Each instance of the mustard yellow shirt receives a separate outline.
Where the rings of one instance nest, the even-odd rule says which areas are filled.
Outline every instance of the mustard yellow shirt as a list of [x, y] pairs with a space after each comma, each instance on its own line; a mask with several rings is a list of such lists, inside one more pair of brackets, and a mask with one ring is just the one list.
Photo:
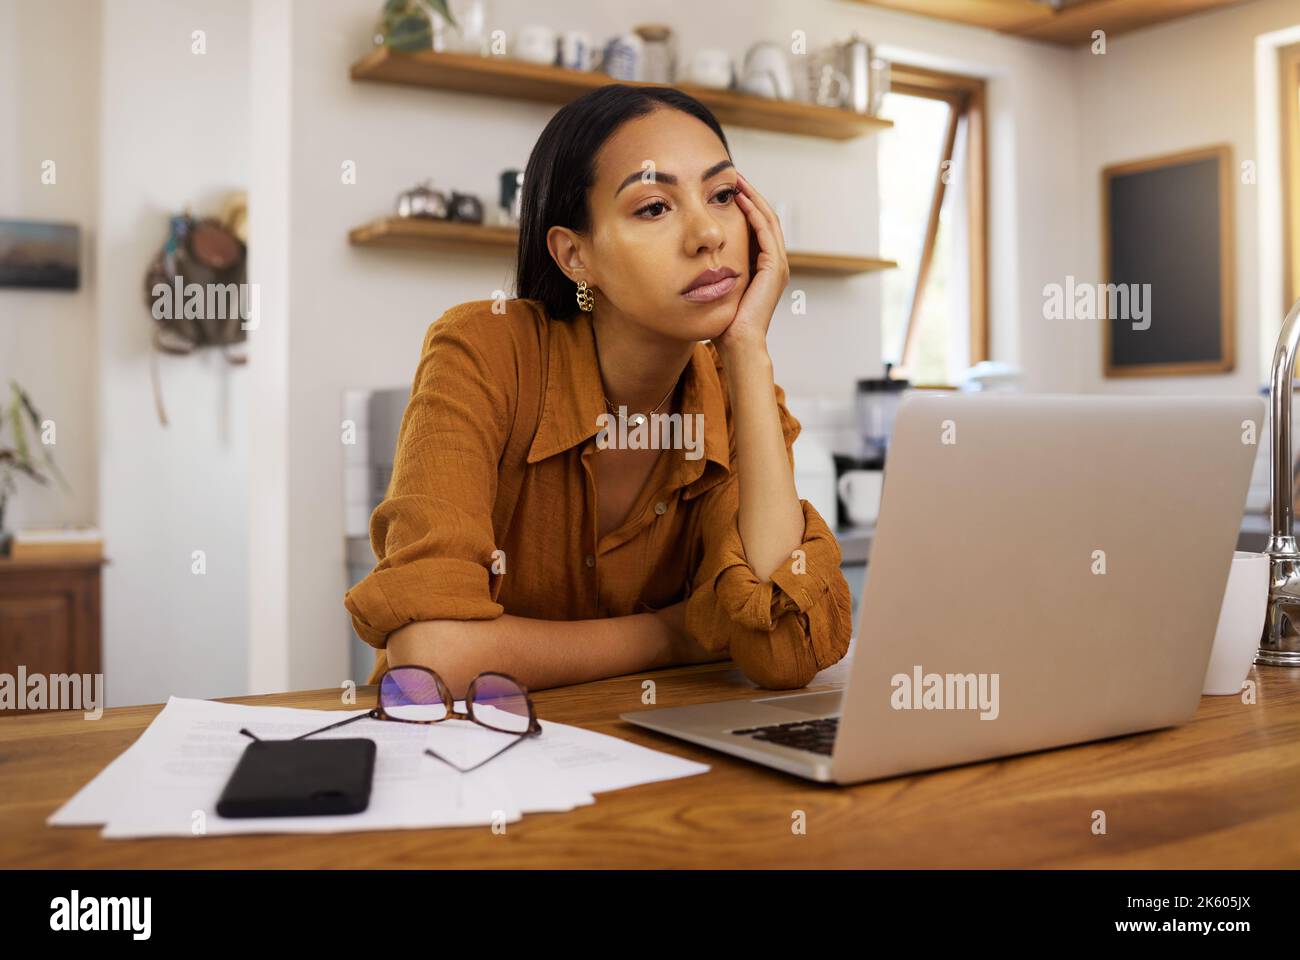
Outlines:
[[[412, 621], [493, 619], [504, 613], [549, 621], [615, 617], [658, 609], [686, 598], [685, 629], [704, 648], [729, 655], [747, 676], [762, 688], [798, 688], [846, 654], [852, 627], [851, 601], [837, 541], [821, 515], [803, 499], [804, 539], [790, 559], [762, 581], [748, 564], [737, 525], [738, 484], [734, 430], [724, 368], [712, 342], [697, 342], [684, 374], [681, 414], [703, 413], [703, 455], [692, 460], [683, 449], [664, 449], [626, 520], [597, 541], [596, 491], [592, 461], [606, 408], [589, 314], [553, 320], [537, 300], [471, 301], [448, 309], [427, 331], [399, 434], [390, 487], [370, 518], [370, 540], [378, 563], [343, 599], [359, 637], [377, 649], [372, 684], [387, 667], [385, 648], [389, 633]], [[800, 429], [778, 384], [775, 389], [788, 455]], [[511, 431], [517, 431], [514, 448], [527, 456], [509, 456]]]

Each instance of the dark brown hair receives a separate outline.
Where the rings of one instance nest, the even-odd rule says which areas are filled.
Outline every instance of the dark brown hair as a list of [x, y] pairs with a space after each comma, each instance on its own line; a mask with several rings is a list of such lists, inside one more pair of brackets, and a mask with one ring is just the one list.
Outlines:
[[672, 87], [635, 86], [618, 83], [603, 85], [564, 106], [549, 121], [532, 150], [524, 173], [515, 283], [516, 297], [540, 301], [551, 317], [568, 318], [576, 314], [575, 284], [558, 268], [547, 247], [547, 232], [551, 226], [562, 226], [584, 234], [591, 229], [591, 215], [587, 196], [595, 178], [596, 157], [603, 145], [623, 123], [663, 107], [680, 110], [705, 122], [718, 136], [729, 156], [730, 152], [722, 127], [709, 109], [692, 96]]

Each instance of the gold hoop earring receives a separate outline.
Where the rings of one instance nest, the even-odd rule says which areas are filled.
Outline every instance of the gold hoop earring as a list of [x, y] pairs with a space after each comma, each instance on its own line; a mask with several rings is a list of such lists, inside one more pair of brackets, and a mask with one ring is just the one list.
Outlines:
[[592, 291], [588, 289], [587, 281], [581, 280], [577, 283], [576, 297], [579, 309], [585, 312], [591, 312], [594, 307], [594, 295]]

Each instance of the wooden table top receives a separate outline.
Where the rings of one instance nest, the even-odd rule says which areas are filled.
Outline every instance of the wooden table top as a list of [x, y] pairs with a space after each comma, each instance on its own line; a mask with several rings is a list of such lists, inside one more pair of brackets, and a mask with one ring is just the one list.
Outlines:
[[[43, 868], [596, 867], [659, 868], [724, 867], [1114, 867], [1135, 868], [1294, 867], [1300, 864], [1300, 669], [1252, 668], [1259, 702], [1245, 705], [1239, 697], [1203, 697], [1194, 721], [1181, 727], [848, 787], [817, 784], [647, 731], [617, 719], [619, 713], [639, 709], [642, 680], [655, 679], [658, 707], [754, 695], [754, 688], [730, 661], [619, 677], [535, 694], [540, 717], [584, 727], [712, 765], [706, 774], [595, 795], [595, 804], [562, 813], [531, 813], [494, 835], [488, 826], [307, 835], [265, 835], [105, 840], [98, 827], [46, 827], [44, 820], [137, 738], [163, 705], [112, 708], [93, 722], [74, 712], [0, 718], [0, 867]], [[230, 698], [228, 702], [344, 710], [337, 688], [265, 696]], [[808, 690], [831, 689], [845, 682], [848, 663], [843, 661], [817, 677]], [[1092, 812], [1106, 811], [1107, 834], [1094, 836]], [[794, 811], [806, 812], [806, 834], [796, 836], [791, 827]], [[372, 703], [375, 687], [359, 687], [357, 704]]]

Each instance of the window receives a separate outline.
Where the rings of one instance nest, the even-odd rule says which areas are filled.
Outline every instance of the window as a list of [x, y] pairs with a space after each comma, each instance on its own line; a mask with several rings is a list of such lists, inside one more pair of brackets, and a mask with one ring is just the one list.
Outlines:
[[1279, 54], [1280, 78], [1281, 129], [1283, 152], [1282, 176], [1283, 186], [1284, 265], [1284, 303], [1281, 311], [1285, 313], [1300, 296], [1300, 43], [1280, 49]]
[[900, 267], [885, 274], [882, 323], [883, 357], [916, 384], [955, 384], [969, 365], [988, 358], [986, 184], [983, 81], [896, 64], [891, 69], [890, 91], [884, 98], [880, 114], [895, 124], [881, 139], [878, 169], [880, 192], [880, 247], [898, 260]]

